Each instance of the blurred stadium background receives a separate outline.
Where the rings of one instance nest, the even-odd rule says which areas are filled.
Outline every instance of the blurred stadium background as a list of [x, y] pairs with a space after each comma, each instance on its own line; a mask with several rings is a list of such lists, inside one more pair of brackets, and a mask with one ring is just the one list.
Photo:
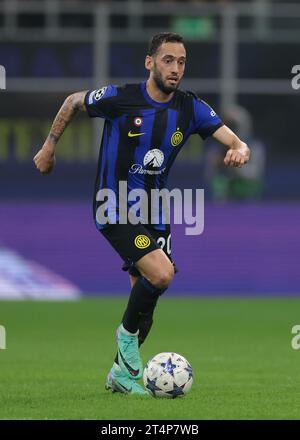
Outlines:
[[168, 295], [182, 294], [299, 295], [300, 218], [299, 129], [299, 91], [292, 88], [292, 67], [300, 63], [300, 2], [263, 0], [241, 1], [136, 1], [0, 0], [0, 64], [6, 68], [6, 90], [0, 90], [0, 298], [71, 298], [82, 294], [129, 294], [128, 276], [120, 270], [121, 261], [95, 229], [92, 217], [92, 197], [101, 132], [101, 120], [92, 121], [85, 115], [79, 117], [67, 129], [60, 142], [57, 152], [57, 167], [51, 175], [41, 177], [33, 166], [32, 158], [43, 143], [55, 115], [66, 96], [75, 91], [98, 88], [109, 83], [117, 84], [140, 81], [146, 77], [144, 62], [148, 41], [155, 32], [168, 30], [181, 33], [187, 39], [188, 63], [182, 88], [197, 91], [253, 149], [252, 162], [242, 171], [224, 169], [221, 162], [224, 152], [209, 139], [204, 146], [199, 136], [194, 136], [182, 151], [174, 165], [170, 180], [170, 187], [205, 189], [205, 232], [199, 237], [184, 236], [184, 225], [173, 228], [173, 255], [179, 269]]

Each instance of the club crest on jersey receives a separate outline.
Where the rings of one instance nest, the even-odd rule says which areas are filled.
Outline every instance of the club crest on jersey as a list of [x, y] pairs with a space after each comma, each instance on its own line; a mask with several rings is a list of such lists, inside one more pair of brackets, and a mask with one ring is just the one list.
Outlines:
[[171, 141], [171, 145], [174, 147], [178, 146], [182, 141], [183, 139], [183, 133], [177, 127], [177, 130], [172, 134]]
[[142, 125], [143, 121], [141, 117], [138, 117], [134, 118], [134, 125], [138, 127], [140, 127]]
[[135, 238], [134, 242], [136, 247], [140, 249], [144, 249], [148, 247], [150, 247], [149, 246], [151, 242], [148, 236], [144, 235], [139, 235]]

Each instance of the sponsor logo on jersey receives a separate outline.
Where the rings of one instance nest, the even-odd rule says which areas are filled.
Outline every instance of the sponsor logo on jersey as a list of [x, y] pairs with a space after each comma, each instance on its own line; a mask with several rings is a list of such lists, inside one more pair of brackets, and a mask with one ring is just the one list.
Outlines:
[[141, 174], [156, 175], [164, 173], [166, 169], [166, 167], [163, 168], [159, 170], [151, 170], [145, 169], [139, 164], [133, 164], [129, 170], [130, 173], [133, 174]]
[[130, 130], [128, 133], [128, 137], [135, 137], [144, 135], [146, 133], [132, 133]]
[[148, 174], [150, 175], [161, 174], [165, 171], [166, 167], [159, 169], [162, 165], [164, 161], [164, 154], [161, 150], [157, 149], [151, 149], [146, 153], [144, 157], [143, 162], [144, 167], [140, 164], [133, 164], [130, 169], [129, 172], [132, 174]]
[[161, 150], [157, 149], [153, 149], [149, 151], [148, 151], [144, 157], [143, 162], [144, 166], [146, 166], [152, 168], [158, 168], [163, 164], [164, 158], [164, 154]]
[[144, 249], [150, 246], [151, 241], [150, 240], [148, 236], [144, 235], [139, 235], [135, 238], [134, 242], [135, 246], [140, 249]]
[[175, 147], [179, 145], [182, 142], [183, 138], [183, 133], [177, 127], [177, 130], [172, 134], [171, 141], [171, 145]]

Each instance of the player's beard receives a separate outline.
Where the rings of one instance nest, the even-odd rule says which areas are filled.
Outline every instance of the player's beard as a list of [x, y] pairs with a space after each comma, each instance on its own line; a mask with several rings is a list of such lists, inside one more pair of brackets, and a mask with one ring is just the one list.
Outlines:
[[173, 86], [169, 85], [169, 86], [165, 84], [165, 83], [160, 72], [157, 67], [156, 63], [154, 61], [153, 75], [153, 79], [155, 83], [159, 90], [161, 90], [164, 94], [168, 95], [172, 93], [178, 88], [180, 81], [179, 81]]

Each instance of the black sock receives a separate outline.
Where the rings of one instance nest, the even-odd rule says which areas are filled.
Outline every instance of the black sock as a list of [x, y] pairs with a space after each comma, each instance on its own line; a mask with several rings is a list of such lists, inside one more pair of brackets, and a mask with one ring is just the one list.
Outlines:
[[127, 308], [123, 316], [122, 322], [125, 329], [131, 333], [135, 333], [139, 328], [139, 323], [141, 315], [146, 314], [154, 310], [157, 301], [159, 296], [162, 292], [162, 290], [156, 288], [143, 277], [139, 277], [132, 289], [131, 292], [128, 303]]

